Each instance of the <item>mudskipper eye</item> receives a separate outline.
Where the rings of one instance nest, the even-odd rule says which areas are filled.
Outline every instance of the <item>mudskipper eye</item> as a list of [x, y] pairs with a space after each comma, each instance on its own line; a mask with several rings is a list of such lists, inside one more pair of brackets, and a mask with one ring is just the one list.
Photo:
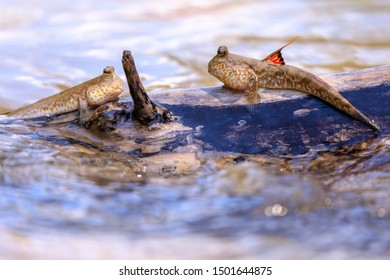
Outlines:
[[227, 52], [227, 47], [225, 46], [221, 46], [219, 47], [217, 52], [219, 56], [224, 56]]
[[113, 67], [112, 66], [108, 66], [104, 68], [103, 73], [106, 74], [111, 74], [113, 71]]

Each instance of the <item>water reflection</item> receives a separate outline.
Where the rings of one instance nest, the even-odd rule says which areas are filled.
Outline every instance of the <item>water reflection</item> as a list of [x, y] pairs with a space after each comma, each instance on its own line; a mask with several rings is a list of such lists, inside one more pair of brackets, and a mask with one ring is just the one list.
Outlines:
[[103, 2], [83, 1], [75, 5], [62, 1], [54, 5], [41, 0], [3, 3], [1, 9], [0, 35], [2, 42], [0, 57], [3, 62], [0, 68], [3, 74], [0, 78], [0, 93], [8, 108], [31, 102], [97, 75], [103, 66], [112, 65], [117, 69], [121, 69], [120, 58], [123, 48], [132, 50], [137, 59], [139, 71], [143, 74], [145, 85], [153, 87], [182, 87], [217, 84], [216, 80], [208, 76], [206, 64], [219, 45], [226, 44], [236, 53], [260, 58], [278, 48], [294, 35], [301, 35], [300, 39], [285, 50], [285, 58], [288, 63], [321, 73], [350, 70], [390, 63], [387, 55], [390, 39], [387, 29], [389, 22], [387, 15], [390, 8], [385, 1], [358, 2], [354, 1], [341, 2], [337, 1], [327, 2], [300, 1], [292, 3], [287, 1], [190, 1], [182, 2], [172, 0], [162, 5], [157, 1], [134, 1], [127, 3], [120, 1]]
[[[136, 158], [129, 150], [134, 149], [129, 139], [118, 139], [115, 145], [108, 145], [106, 139], [87, 133], [72, 123], [68, 127], [16, 121], [11, 123], [1, 120], [0, 175], [1, 184], [0, 207], [0, 256], [6, 258], [86, 258], [103, 257], [244, 258], [380, 258], [389, 256], [389, 221], [389, 180], [390, 168], [388, 131], [378, 137], [354, 141], [354, 145], [334, 147], [328, 143], [308, 145], [297, 154], [281, 155], [282, 144], [275, 147], [273, 156], [232, 154], [204, 149], [173, 147], [180, 156], [174, 157], [155, 148], [167, 139], [158, 140], [143, 133], [138, 140], [146, 144], [140, 151], [142, 158]], [[299, 33], [300, 39], [284, 51], [286, 62], [320, 73], [349, 70], [390, 63], [389, 7], [386, 1], [294, 1], [164, 1], [112, 1], [108, 2], [82, 1], [77, 2], [20, 1], [0, 2], [0, 25], [1, 53], [0, 99], [4, 110], [32, 102], [97, 75], [106, 64], [121, 70], [120, 57], [123, 49], [130, 49], [135, 55], [143, 81], [149, 89], [215, 85], [217, 81], [207, 74], [207, 63], [219, 45], [226, 43], [234, 52], [260, 58], [283, 45], [287, 39]], [[237, 117], [234, 123], [241, 127], [249, 125], [246, 120]], [[198, 124], [195, 136], [201, 134], [206, 126]], [[180, 126], [184, 140], [190, 134]], [[126, 141], [127, 145], [123, 150], [117, 148]], [[242, 96], [232, 96], [236, 101]]]

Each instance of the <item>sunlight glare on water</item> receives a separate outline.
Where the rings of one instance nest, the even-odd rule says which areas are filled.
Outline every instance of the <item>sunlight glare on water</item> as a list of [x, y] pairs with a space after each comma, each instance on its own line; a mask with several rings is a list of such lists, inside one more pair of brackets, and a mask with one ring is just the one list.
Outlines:
[[[158, 145], [161, 139], [139, 137], [138, 142], [149, 142], [142, 148], [150, 154], [140, 159], [131, 153], [123, 152], [120, 145], [130, 146], [127, 136], [108, 144], [106, 138], [99, 138], [73, 123], [66, 126], [20, 121], [8, 123], [2, 115], [0, 121], [0, 213], [0, 258], [287, 258], [378, 258], [390, 256], [389, 213], [389, 180], [390, 168], [388, 156], [390, 149], [388, 133], [362, 141], [355, 146], [329, 151], [329, 142], [309, 148], [307, 154], [290, 157], [286, 154], [272, 158], [273, 149], [265, 156], [223, 154], [219, 159], [208, 146], [199, 154], [191, 153], [193, 146], [177, 147], [174, 159]], [[125, 79], [121, 63], [122, 50], [132, 51], [139, 72], [147, 90], [221, 85], [207, 73], [207, 63], [216, 53], [218, 46], [226, 44], [231, 52], [261, 59], [297, 35], [299, 39], [282, 52], [287, 63], [307, 69], [317, 74], [345, 71], [390, 64], [390, 6], [387, 0], [362, 1], [256, 0], [146, 1], [85, 1], [8, 0], [0, 2], [0, 88], [1, 110], [6, 111], [38, 100], [101, 74], [104, 66], [113, 65], [120, 76]], [[240, 117], [233, 120], [236, 130], [249, 128], [251, 122]], [[192, 136], [183, 129], [180, 143], [185, 143]], [[207, 156], [213, 159], [215, 167], [201, 165]], [[197, 124], [194, 135], [203, 133], [205, 125]], [[284, 146], [277, 142], [277, 150]]]
[[34, 101], [99, 74], [106, 65], [113, 65], [124, 78], [120, 60], [122, 51], [127, 48], [133, 52], [137, 65], [146, 85], [155, 88], [201, 86], [218, 84], [217, 80], [207, 74], [207, 64], [219, 45], [225, 44], [234, 52], [249, 56], [261, 58], [283, 45], [294, 36], [300, 35], [299, 39], [283, 52], [288, 63], [311, 70], [318, 74], [356, 69], [390, 63], [389, 59], [390, 33], [388, 29], [390, 8], [387, 1], [269, 1], [224, 1], [220, 0], [204, 1], [108, 1], [80, 1], [75, 5], [68, 1], [49, 2], [42, 0], [29, 1], [7, 1], [0, 4], [1, 70], [3, 74], [0, 78], [0, 97], [3, 101], [3, 107], [12, 108]]

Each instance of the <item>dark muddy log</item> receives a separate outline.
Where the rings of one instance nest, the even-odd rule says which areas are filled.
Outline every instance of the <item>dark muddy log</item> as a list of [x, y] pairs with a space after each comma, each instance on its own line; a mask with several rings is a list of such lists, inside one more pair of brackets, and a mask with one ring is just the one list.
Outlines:
[[130, 51], [126, 50], [123, 53], [122, 62], [124, 70], [127, 80], [129, 86], [130, 94], [133, 100], [133, 109], [132, 114], [133, 118], [139, 121], [143, 124], [147, 124], [157, 122], [167, 122], [173, 120], [172, 113], [167, 109], [156, 104], [150, 99], [145, 90], [142, 84], [135, 65], [134, 60]]
[[[133, 105], [125, 99], [120, 107], [111, 107], [100, 119], [100, 123], [114, 123], [111, 127], [120, 135], [132, 135], [125, 138], [134, 138], [137, 143], [150, 143], [154, 141], [159, 143], [157, 151], [162, 150], [171, 151], [195, 143], [201, 146], [203, 151], [216, 151], [232, 153], [257, 154], [278, 154], [293, 155], [304, 154], [314, 147], [336, 148], [345, 145], [350, 145], [389, 134], [390, 104], [389, 66], [380, 67], [351, 72], [321, 76], [342, 93], [356, 108], [369, 115], [381, 126], [382, 131], [378, 134], [364, 124], [353, 119], [318, 99], [295, 91], [275, 90], [264, 90], [260, 92], [261, 100], [258, 104], [248, 104], [246, 94], [219, 87], [166, 90], [152, 93], [152, 99], [172, 111], [178, 120], [157, 128], [159, 132], [144, 131], [136, 127], [123, 126], [118, 114], [125, 106], [129, 108]], [[134, 101], [135, 118], [142, 120], [164, 119], [166, 110], [153, 104], [138, 80], [132, 76], [133, 70], [126, 70]], [[133, 65], [126, 59], [124, 63], [127, 67]], [[125, 58], [130, 53], [125, 52]]]
[[[77, 118], [78, 112], [58, 116], [49, 120], [43, 119], [43, 126], [35, 128], [34, 133], [49, 141], [65, 142], [69, 141], [97, 149], [126, 160], [130, 156], [135, 156], [150, 174], [175, 175], [192, 174], [207, 166], [223, 166], [227, 164], [249, 160], [263, 160], [267, 158], [289, 159], [310, 161], [325, 153], [338, 154], [347, 154], [362, 150], [366, 153], [380, 149], [386, 149], [390, 132], [390, 66], [380, 67], [351, 72], [322, 76], [355, 106], [372, 117], [381, 126], [381, 133], [377, 133], [362, 123], [353, 119], [313, 97], [293, 91], [262, 90], [260, 103], [248, 105], [245, 93], [235, 92], [222, 87], [212, 87], [156, 91], [148, 97], [134, 69], [126, 69], [134, 102], [129, 97], [123, 98], [118, 102], [107, 103], [88, 129], [61, 119], [63, 116]], [[124, 66], [134, 65], [128, 61], [129, 53], [125, 52]], [[138, 119], [141, 123], [161, 122], [145, 126], [128, 119]], [[388, 157], [376, 161], [376, 166], [388, 161]], [[168, 110], [154, 104], [151, 99], [169, 109]], [[175, 115], [175, 121], [167, 122], [172, 117], [171, 112]], [[132, 107], [134, 116], [129, 112]]]

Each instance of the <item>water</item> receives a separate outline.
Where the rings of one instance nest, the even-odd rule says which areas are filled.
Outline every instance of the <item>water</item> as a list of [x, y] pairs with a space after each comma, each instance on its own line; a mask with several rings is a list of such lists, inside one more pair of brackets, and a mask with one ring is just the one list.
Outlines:
[[207, 72], [206, 64], [215, 53], [219, 45], [226, 44], [234, 52], [255, 57], [263, 57], [283, 45], [291, 38], [297, 35], [302, 36], [284, 51], [288, 63], [311, 70], [318, 74], [357, 69], [390, 63], [388, 52], [390, 37], [388, 29], [389, 15], [389, 4], [385, 1], [278, 1], [176, 1], [160, 3], [156, 1], [112, 1], [108, 2], [80, 1], [76, 6], [66, 1], [51, 3], [44, 1], [6, 1], [1, 3], [1, 66], [0, 91], [3, 108], [14, 108], [22, 104], [30, 103], [59, 90], [98, 75], [106, 65], [112, 65], [117, 69], [121, 69], [120, 57], [123, 49], [129, 49], [133, 52], [146, 86], [155, 88], [168, 87], [183, 87], [219, 84]]
[[[229, 165], [233, 158], [228, 155], [206, 155], [207, 161], [194, 157], [189, 146], [182, 156], [161, 152], [150, 157], [140, 159], [73, 125], [67, 126], [17, 122], [1, 126], [0, 170], [1, 178], [0, 257], [5, 258], [271, 258], [388, 258], [390, 254], [389, 241], [390, 136], [386, 135], [337, 149], [324, 146], [314, 155], [307, 154], [289, 159], [255, 154], [252, 163], [235, 159], [236, 164]], [[120, 59], [124, 48], [132, 51], [145, 86], [150, 90], [186, 87], [219, 85], [218, 81], [208, 74], [206, 65], [219, 45], [226, 44], [233, 52], [261, 58], [278, 48], [296, 35], [302, 36], [284, 51], [285, 61], [318, 74], [352, 70], [390, 63], [389, 4], [385, 1], [212, 1], [88, 1], [52, 3], [38, 0], [34, 1], [0, 1], [0, 71], [0, 97], [3, 111], [27, 104], [100, 74], [105, 65], [113, 65], [124, 79]], [[155, 151], [152, 146], [143, 151], [153, 155]]]

